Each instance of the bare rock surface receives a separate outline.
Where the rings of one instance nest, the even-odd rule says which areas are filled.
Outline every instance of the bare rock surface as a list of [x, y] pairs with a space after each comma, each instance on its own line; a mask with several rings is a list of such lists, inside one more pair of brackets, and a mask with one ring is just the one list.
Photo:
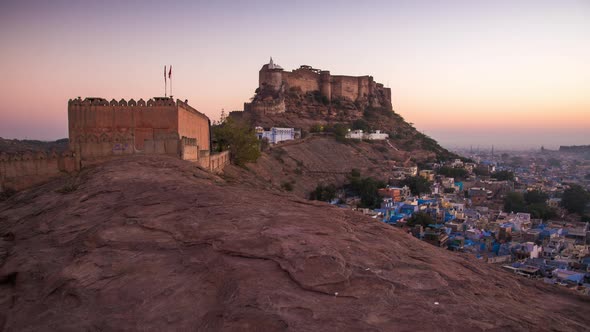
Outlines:
[[0, 204], [0, 325], [6, 331], [217, 331], [546, 331], [584, 331], [590, 326], [590, 303], [588, 299], [538, 282], [519, 278], [470, 257], [435, 248], [389, 226], [353, 212], [271, 191], [253, 189], [239, 184], [228, 185], [223, 180], [203, 172], [189, 163], [166, 157], [135, 156], [110, 162], [85, 171], [76, 178], [63, 178], [18, 194]]

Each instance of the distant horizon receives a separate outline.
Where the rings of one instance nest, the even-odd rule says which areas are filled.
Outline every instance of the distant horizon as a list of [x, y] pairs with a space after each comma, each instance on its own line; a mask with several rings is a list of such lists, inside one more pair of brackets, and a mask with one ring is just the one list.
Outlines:
[[242, 110], [258, 85], [258, 71], [271, 57], [287, 71], [304, 64], [331, 71], [334, 75], [369, 75], [392, 90], [393, 109], [421, 132], [433, 137], [444, 147], [481, 145], [520, 149], [590, 144], [590, 42], [590, 2], [573, 0], [555, 1], [536, 0], [483, 2], [456, 0], [444, 1], [338, 1], [285, 3], [273, 1], [175, 1], [167, 2], [106, 0], [100, 3], [77, 1], [8, 0], [0, 3], [0, 42], [6, 46], [0, 56], [0, 70], [8, 77], [0, 83], [0, 138], [51, 140], [67, 137], [67, 99], [94, 96], [110, 99], [148, 98], [163, 95], [164, 85], [162, 74], [164, 65], [173, 65], [173, 94], [216, 121], [222, 111]]

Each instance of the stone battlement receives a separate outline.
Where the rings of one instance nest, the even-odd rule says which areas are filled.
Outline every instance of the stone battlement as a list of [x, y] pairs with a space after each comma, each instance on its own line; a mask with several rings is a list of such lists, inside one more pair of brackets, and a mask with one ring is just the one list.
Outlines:
[[161, 97], [151, 98], [146, 101], [141, 98], [136, 101], [133, 98], [128, 101], [124, 99], [118, 101], [114, 99], [108, 100], [103, 98], [95, 97], [89, 97], [82, 100], [81, 98], [71, 99], [68, 102], [68, 110], [80, 110], [84, 109], [93, 110], [100, 110], [103, 108], [110, 108], [114, 110], [135, 110], [140, 111], [147, 108], [180, 107], [194, 114], [209, 119], [206, 115], [200, 112], [188, 104], [188, 102], [184, 102], [178, 99], [175, 102], [173, 98]]
[[329, 71], [317, 69], [307, 65], [303, 65], [299, 68], [289, 72], [274, 64], [271, 59], [271, 63], [263, 65], [259, 72], [259, 90], [273, 91], [280, 94], [290, 89], [297, 89], [304, 93], [318, 91], [330, 101], [339, 98], [343, 98], [353, 101], [369, 101], [376, 98], [391, 106], [391, 89], [383, 87], [383, 84], [375, 82], [372, 76], [359, 76], [331, 75]]
[[41, 183], [65, 173], [74, 172], [76, 169], [75, 156], [73, 152], [69, 151], [58, 153], [54, 151], [38, 151], [36, 152], [26, 151], [19, 153], [0, 153], [0, 192], [11, 189], [14, 190], [19, 190]]

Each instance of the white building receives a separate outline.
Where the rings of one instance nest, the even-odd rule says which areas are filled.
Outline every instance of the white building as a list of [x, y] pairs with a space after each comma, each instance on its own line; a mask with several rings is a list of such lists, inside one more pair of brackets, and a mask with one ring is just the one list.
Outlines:
[[293, 140], [295, 139], [295, 128], [283, 128], [273, 127], [269, 130], [265, 130], [261, 127], [256, 127], [255, 130], [257, 135], [259, 139], [264, 139], [264, 138], [268, 139], [269, 143], [276, 144], [282, 141]]
[[349, 131], [346, 136], [346, 138], [351, 139], [356, 139], [363, 140], [361, 139], [372, 140], [384, 140], [390, 137], [385, 133], [381, 133], [381, 130], [377, 130], [373, 133], [364, 133], [363, 130], [349, 130]]

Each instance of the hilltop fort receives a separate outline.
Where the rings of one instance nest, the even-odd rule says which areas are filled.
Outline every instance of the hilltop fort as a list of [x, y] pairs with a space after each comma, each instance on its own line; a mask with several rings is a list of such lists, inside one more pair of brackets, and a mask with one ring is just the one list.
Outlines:
[[228, 152], [211, 155], [210, 122], [208, 117], [190, 106], [187, 102], [164, 97], [158, 97], [147, 100], [107, 100], [103, 98], [90, 97], [84, 99], [78, 98], [68, 100], [69, 150], [61, 153], [40, 151], [15, 153], [0, 153], [0, 192], [7, 189], [20, 190], [45, 181], [62, 173], [75, 172], [88, 165], [99, 163], [125, 155], [137, 154], [150, 155], [154, 154], [171, 156], [196, 163], [204, 169], [214, 172], [220, 171], [230, 161]]
[[313, 95], [316, 99], [329, 108], [334, 103], [336, 107], [346, 102], [354, 103], [360, 108], [369, 107], [383, 107], [391, 110], [391, 89], [385, 87], [380, 83], [375, 82], [372, 76], [355, 76], [331, 75], [330, 71], [317, 69], [307, 65], [303, 65], [292, 71], [286, 71], [271, 59], [269, 63], [262, 66], [259, 72], [259, 85], [256, 91], [256, 95], [252, 101], [244, 104], [244, 111], [253, 113], [266, 114], [277, 114], [295, 110], [301, 104], [291, 103], [295, 97], [308, 94]]

